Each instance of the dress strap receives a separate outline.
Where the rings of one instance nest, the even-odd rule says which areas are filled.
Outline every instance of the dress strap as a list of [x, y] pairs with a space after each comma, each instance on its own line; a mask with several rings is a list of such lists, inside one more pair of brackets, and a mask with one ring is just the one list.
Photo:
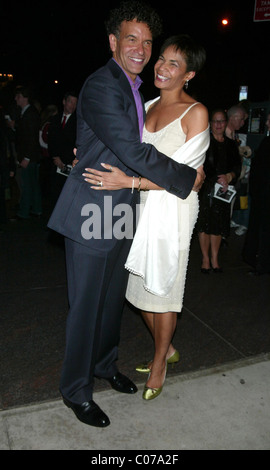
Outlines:
[[[160, 96], [159, 96], [154, 99], [150, 100], [145, 103], [145, 108], [146, 112], [148, 111], [152, 104], [153, 104], [158, 100], [160, 99]], [[196, 102], [192, 104], [183, 112], [183, 114], [177, 119], [181, 120], [192, 107], [200, 103], [198, 102]]]
[[184, 112], [179, 118], [180, 121], [188, 112], [192, 107], [200, 103], [198, 102], [196, 102], [194, 103], [187, 108]]

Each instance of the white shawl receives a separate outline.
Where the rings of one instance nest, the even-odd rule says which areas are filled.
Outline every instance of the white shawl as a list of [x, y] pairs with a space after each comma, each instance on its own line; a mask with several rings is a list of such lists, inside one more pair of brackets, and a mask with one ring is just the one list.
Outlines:
[[[178, 210], [177, 197], [165, 191], [159, 190], [150, 190], [141, 216], [138, 225], [127, 261], [126, 260], [125, 268], [134, 274], [142, 277], [144, 281], [144, 288], [153, 294], [163, 297], [167, 297], [177, 276], [179, 261], [179, 251], [189, 247], [190, 239], [189, 230], [180, 230], [178, 219]], [[206, 151], [209, 145], [210, 138], [209, 127], [207, 129], [189, 140], [170, 157], [177, 162], [186, 164], [196, 169], [204, 163]], [[184, 213], [182, 219], [189, 223]]]

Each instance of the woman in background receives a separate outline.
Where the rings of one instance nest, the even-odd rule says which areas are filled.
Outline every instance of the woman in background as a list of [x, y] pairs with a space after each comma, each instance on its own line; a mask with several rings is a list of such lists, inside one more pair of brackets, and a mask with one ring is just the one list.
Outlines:
[[203, 186], [199, 194], [200, 202], [200, 209], [197, 224], [197, 229], [199, 233], [199, 240], [202, 256], [201, 272], [208, 275], [212, 269], [216, 273], [222, 272], [219, 262], [218, 256], [222, 238], [228, 237], [230, 229], [231, 204], [213, 197], [215, 184], [218, 183], [222, 185], [224, 193], [228, 189], [228, 185], [234, 185], [239, 177], [241, 169], [241, 160], [237, 145], [233, 140], [226, 137], [225, 132], [227, 122], [226, 113], [219, 109], [212, 112], [210, 120], [211, 135], [209, 148], [207, 152], [204, 167], [206, 178]]

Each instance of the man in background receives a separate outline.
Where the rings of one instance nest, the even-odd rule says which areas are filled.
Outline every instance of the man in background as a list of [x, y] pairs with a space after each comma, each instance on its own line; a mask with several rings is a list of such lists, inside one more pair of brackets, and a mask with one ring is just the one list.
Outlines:
[[76, 117], [77, 97], [75, 92], [68, 92], [64, 95], [63, 102], [63, 112], [52, 117], [48, 133], [48, 150], [49, 156], [53, 161], [53, 166], [51, 186], [51, 208], [52, 210], [60, 194], [66, 180], [68, 173], [68, 165], [71, 165], [74, 158], [73, 150], [75, 146], [76, 136]]
[[31, 215], [39, 216], [42, 212], [42, 206], [41, 193], [39, 179], [40, 148], [39, 141], [40, 117], [36, 107], [30, 104], [30, 94], [28, 89], [23, 86], [16, 87], [15, 100], [21, 111], [20, 116], [16, 123], [13, 121], [16, 132], [16, 141], [17, 159], [21, 169], [21, 194], [18, 213], [18, 218], [28, 219]]

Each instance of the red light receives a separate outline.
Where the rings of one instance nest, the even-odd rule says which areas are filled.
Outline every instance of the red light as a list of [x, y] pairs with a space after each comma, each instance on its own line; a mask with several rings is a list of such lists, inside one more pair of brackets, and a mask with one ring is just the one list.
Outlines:
[[229, 23], [228, 19], [224, 18], [224, 20], [223, 18], [221, 22], [223, 26], [227, 26]]

